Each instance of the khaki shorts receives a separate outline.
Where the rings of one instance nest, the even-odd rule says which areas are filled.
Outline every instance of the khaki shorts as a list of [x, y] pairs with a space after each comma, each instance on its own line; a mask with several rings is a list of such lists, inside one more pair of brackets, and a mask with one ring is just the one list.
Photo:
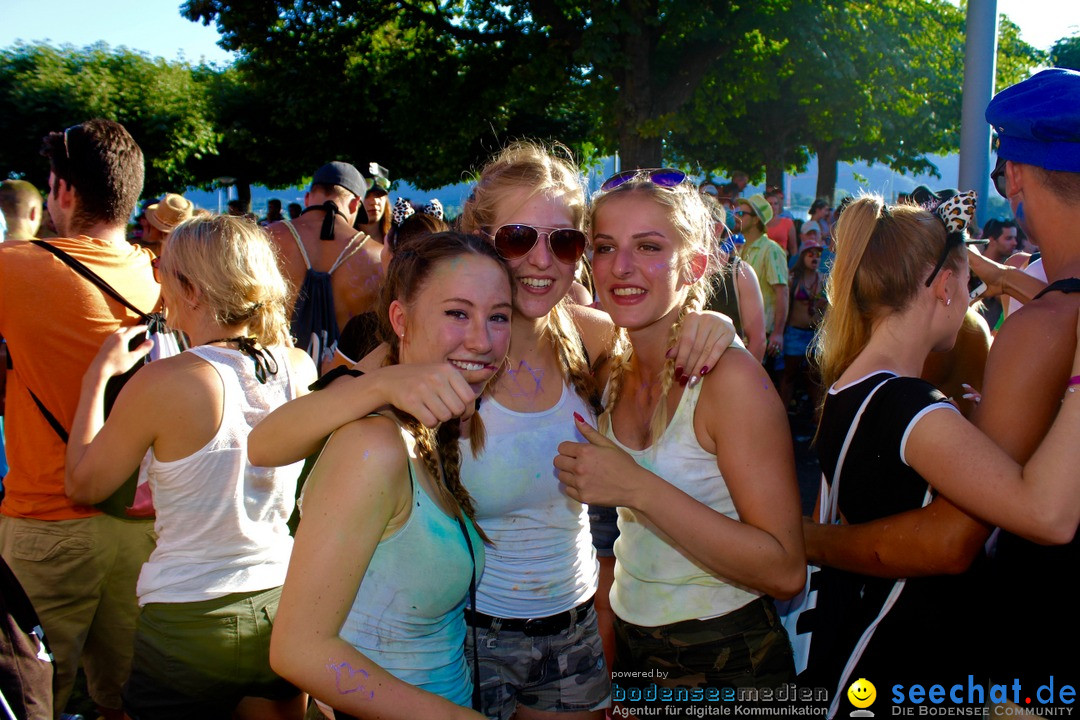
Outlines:
[[130, 670], [135, 624], [138, 608], [135, 589], [139, 571], [156, 544], [152, 522], [125, 520], [102, 514], [88, 518], [58, 521], [48, 521], [0, 516], [0, 553], [21, 583], [36, 610], [55, 660], [54, 707], [62, 711], [72, 690], [80, 660], [85, 668], [90, 697], [103, 708], [118, 709], [122, 707], [121, 688]]
[[274, 673], [269, 664], [269, 647], [272, 625], [280, 595], [280, 587], [257, 592], [232, 594], [206, 601], [183, 603], [148, 603], [139, 615], [135, 639], [135, 652], [130, 679], [124, 689], [124, 708], [132, 718], [229, 718], [240, 700], [248, 696], [282, 700], [296, 696], [300, 691]]

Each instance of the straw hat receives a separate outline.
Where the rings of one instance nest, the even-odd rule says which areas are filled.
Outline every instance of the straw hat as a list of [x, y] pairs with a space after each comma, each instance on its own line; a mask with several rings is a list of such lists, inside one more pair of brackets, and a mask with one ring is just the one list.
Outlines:
[[167, 193], [159, 202], [149, 205], [145, 212], [148, 222], [157, 229], [165, 233], [169, 233], [182, 222], [192, 217], [194, 210], [194, 204], [179, 194]]

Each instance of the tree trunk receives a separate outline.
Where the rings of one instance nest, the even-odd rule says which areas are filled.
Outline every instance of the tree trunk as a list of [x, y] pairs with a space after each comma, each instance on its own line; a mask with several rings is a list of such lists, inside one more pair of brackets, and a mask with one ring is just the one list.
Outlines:
[[621, 166], [625, 169], [662, 167], [663, 144], [661, 137], [643, 137], [639, 130], [654, 114], [654, 98], [652, 56], [657, 42], [655, 24], [647, 21], [657, 15], [656, 0], [628, 0], [622, 4], [632, 21], [629, 26], [634, 30], [623, 30], [620, 39], [626, 62], [616, 73], [618, 89], [616, 120]]
[[646, 138], [637, 133], [636, 128], [623, 126], [620, 130], [619, 152], [621, 169], [625, 170], [639, 168], [657, 168], [663, 166], [662, 151], [662, 140], [658, 138]]
[[250, 182], [246, 179], [237, 179], [235, 185], [237, 193], [237, 200], [241, 203], [244, 213], [251, 213], [251, 187]]
[[783, 188], [784, 168], [784, 149], [775, 145], [770, 148], [765, 157], [766, 183], [767, 188], [772, 186]]
[[816, 198], [825, 198], [831, 205], [834, 201], [834, 195], [837, 181], [838, 169], [839, 141], [831, 141], [827, 143], [818, 144], [814, 146], [818, 161], [818, 172], [816, 192]]

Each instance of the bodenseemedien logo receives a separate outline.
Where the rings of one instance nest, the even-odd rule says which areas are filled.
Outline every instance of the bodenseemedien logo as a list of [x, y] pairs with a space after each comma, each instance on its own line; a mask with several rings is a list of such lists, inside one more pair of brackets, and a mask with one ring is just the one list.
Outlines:
[[856, 709], [850, 713], [850, 717], [874, 717], [874, 713], [867, 709], [873, 704], [876, 699], [876, 688], [871, 682], [864, 678], [860, 678], [849, 686], [847, 693], [848, 699]]

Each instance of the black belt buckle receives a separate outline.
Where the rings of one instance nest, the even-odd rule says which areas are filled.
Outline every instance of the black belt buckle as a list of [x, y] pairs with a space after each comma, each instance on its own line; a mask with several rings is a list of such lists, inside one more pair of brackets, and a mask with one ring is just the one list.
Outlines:
[[545, 618], [536, 618], [526, 620], [522, 628], [522, 633], [528, 637], [541, 637], [553, 635], [567, 627], [567, 621], [566, 613], [562, 613], [562, 617], [558, 616]]

